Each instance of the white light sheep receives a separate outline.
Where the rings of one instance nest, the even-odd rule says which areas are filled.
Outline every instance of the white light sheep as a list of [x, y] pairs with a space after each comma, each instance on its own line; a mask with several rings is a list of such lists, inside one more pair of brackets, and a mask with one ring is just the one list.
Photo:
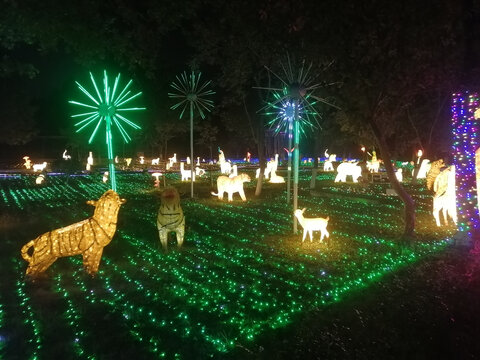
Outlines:
[[320, 242], [322, 242], [324, 237], [329, 238], [329, 231], [328, 233], [327, 228], [329, 217], [323, 218], [304, 218], [303, 214], [307, 208], [301, 209], [303, 210], [297, 209], [295, 210], [294, 214], [303, 228], [303, 234], [302, 243], [304, 242], [307, 233], [309, 234], [311, 243], [314, 240], [312, 235], [313, 231], [321, 231]]
[[33, 171], [36, 172], [38, 171], [39, 172], [43, 171], [46, 167], [47, 166], [47, 162], [44, 162], [40, 164], [34, 164], [33, 167]]
[[152, 159], [151, 162], [152, 165], [159, 165], [159, 162], [160, 158], [155, 158], [157, 159]]

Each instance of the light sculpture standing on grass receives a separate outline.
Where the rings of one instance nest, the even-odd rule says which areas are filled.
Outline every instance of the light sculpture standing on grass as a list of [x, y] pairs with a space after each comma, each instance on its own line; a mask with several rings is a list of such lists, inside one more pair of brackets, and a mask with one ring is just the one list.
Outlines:
[[[205, 98], [207, 96], [215, 94], [216, 93], [208, 88], [212, 81], [208, 81], [201, 84], [200, 85], [201, 73], [196, 74], [193, 70], [188, 76], [186, 72], [183, 72], [180, 76], [176, 76], [176, 80], [169, 85], [177, 91], [173, 93], [168, 93], [169, 97], [180, 100], [170, 108], [173, 110], [180, 108], [182, 109], [178, 119], [182, 119], [186, 109], [189, 108], [190, 118], [190, 159], [193, 159], [193, 124], [194, 110], [196, 108], [203, 120], [205, 117], [205, 112], [210, 112], [213, 107], [213, 101]], [[193, 198], [194, 168], [192, 164], [191, 169], [191, 198]]]
[[[286, 64], [279, 62], [283, 71], [283, 78], [267, 67], [265, 68], [278, 79], [281, 83], [280, 87], [255, 87], [258, 89], [268, 90], [274, 92], [274, 100], [260, 110], [271, 109], [272, 113], [277, 112], [278, 114], [273, 121], [279, 126], [288, 127], [291, 131], [294, 145], [293, 147], [293, 213], [297, 209], [298, 195], [299, 159], [299, 149], [300, 133], [306, 134], [307, 127], [311, 129], [319, 126], [318, 121], [319, 115], [314, 106], [320, 102], [338, 108], [335, 106], [312, 93], [324, 84], [314, 82], [316, 77], [309, 74], [313, 64], [306, 65], [304, 60], [296, 72], [287, 53]], [[293, 216], [293, 232], [297, 233], [297, 218]], [[287, 194], [287, 202], [289, 202], [289, 188]]]
[[147, 109], [143, 107], [123, 107], [128, 103], [142, 94], [142, 91], [132, 95], [131, 90], [128, 90], [133, 80], [130, 80], [120, 92], [119, 88], [120, 74], [116, 77], [112, 89], [108, 82], [107, 72], [104, 69], [103, 86], [102, 92], [100, 92], [92, 73], [89, 74], [96, 93], [96, 97], [88, 92], [80, 83], [76, 82], [79, 89], [89, 98], [90, 104], [87, 104], [75, 101], [68, 102], [88, 109], [90, 111], [73, 115], [70, 117], [83, 119], [74, 125], [79, 127], [75, 132], [79, 132], [91, 124], [96, 123], [93, 131], [87, 143], [91, 144], [102, 122], [105, 122], [106, 134], [106, 140], [108, 156], [108, 168], [110, 176], [111, 188], [116, 192], [116, 180], [115, 176], [112, 133], [112, 123], [116, 126], [126, 144], [132, 139], [123, 126], [122, 123], [136, 129], [142, 128], [125, 117], [121, 113]]

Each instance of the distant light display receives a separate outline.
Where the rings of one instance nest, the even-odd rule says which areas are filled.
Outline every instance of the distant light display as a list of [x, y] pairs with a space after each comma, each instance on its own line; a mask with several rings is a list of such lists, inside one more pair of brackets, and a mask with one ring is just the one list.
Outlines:
[[142, 94], [140, 91], [134, 95], [131, 94], [131, 90], [128, 90], [133, 80], [129, 81], [122, 90], [117, 92], [119, 86], [120, 74], [115, 78], [113, 89], [109, 86], [107, 73], [104, 69], [103, 84], [103, 88], [101, 93], [91, 72], [90, 77], [97, 96], [91, 95], [78, 81], [76, 83], [79, 89], [89, 98], [90, 104], [87, 104], [75, 101], [69, 101], [69, 103], [89, 109], [90, 111], [73, 115], [70, 117], [83, 119], [74, 125], [79, 127], [75, 132], [79, 132], [91, 124], [96, 122], [95, 127], [87, 143], [91, 144], [102, 122], [105, 122], [106, 132], [106, 140], [108, 155], [108, 164], [112, 189], [116, 192], [116, 181], [114, 165], [114, 160], [112, 140], [112, 123], [115, 125], [122, 136], [123, 140], [127, 143], [132, 139], [123, 126], [122, 123], [136, 129], [142, 128], [125, 117], [121, 113], [147, 109], [143, 107], [123, 107], [128, 103]]
[[452, 97], [452, 127], [453, 143], [452, 147], [455, 167], [457, 174], [456, 179], [456, 183], [458, 222], [458, 228], [460, 232], [466, 233], [469, 237], [478, 238], [480, 225], [479, 220], [475, 155], [479, 147], [479, 122], [475, 117], [475, 113], [479, 108], [479, 97], [477, 93], [463, 92], [465, 93], [454, 93]]

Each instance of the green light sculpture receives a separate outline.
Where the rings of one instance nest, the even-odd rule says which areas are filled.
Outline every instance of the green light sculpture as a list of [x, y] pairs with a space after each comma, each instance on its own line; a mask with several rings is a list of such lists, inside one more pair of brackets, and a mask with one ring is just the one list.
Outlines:
[[102, 122], [105, 122], [106, 134], [106, 140], [108, 156], [108, 165], [110, 181], [112, 190], [116, 191], [116, 184], [112, 138], [112, 123], [116, 126], [126, 144], [132, 139], [125, 129], [122, 124], [123, 123], [135, 129], [140, 129], [142, 128], [125, 117], [120, 113], [147, 109], [143, 107], [123, 107], [128, 103], [142, 94], [140, 91], [134, 95], [128, 89], [132, 83], [131, 79], [120, 92], [119, 90], [120, 73], [116, 77], [112, 88], [109, 86], [107, 73], [104, 69], [103, 86], [101, 93], [91, 72], [90, 76], [96, 95], [96, 97], [88, 92], [78, 81], [76, 83], [78, 87], [89, 99], [90, 104], [87, 104], [75, 101], [69, 101], [69, 103], [90, 109], [90, 111], [73, 115], [70, 116], [73, 118], [81, 118], [83, 119], [74, 125], [79, 127], [76, 131], [77, 133], [84, 129], [92, 123], [96, 123], [93, 131], [87, 143], [91, 144]]
[[[312, 93], [323, 85], [322, 83], [315, 83], [315, 78], [309, 75], [311, 69], [313, 65], [311, 62], [306, 68], [304, 59], [301, 65], [296, 72], [288, 54], [286, 55], [286, 64], [280, 62], [284, 77], [278, 75], [265, 65], [265, 68], [281, 82], [281, 88], [267, 87], [256, 87], [254, 88], [273, 91], [275, 100], [267, 104], [267, 108], [278, 111], [283, 101], [290, 103], [290, 109], [288, 112], [293, 121], [289, 119], [289, 128], [293, 127], [293, 171], [294, 175], [293, 188], [293, 209], [292, 214], [293, 220], [293, 230], [296, 234], [298, 225], [296, 217], [293, 214], [298, 206], [299, 152], [300, 132], [305, 133], [304, 125], [315, 127], [314, 121], [318, 125], [318, 114], [314, 106], [320, 102], [337, 108], [337, 107]], [[290, 194], [289, 184], [288, 182], [287, 197], [287, 202], [289, 202]], [[289, 145], [289, 158], [291, 146]], [[302, 119], [306, 119], [306, 121], [301, 122]], [[289, 161], [289, 168], [291, 168], [290, 163], [290, 158]], [[280, 115], [280, 119], [285, 118]]]
[[186, 72], [183, 72], [180, 76], [176, 76], [176, 80], [170, 84], [172, 88], [176, 90], [176, 93], [167, 93], [170, 98], [178, 99], [179, 102], [170, 107], [173, 110], [181, 108], [179, 119], [181, 120], [188, 106], [189, 109], [190, 117], [190, 148], [191, 170], [191, 175], [190, 179], [191, 183], [191, 199], [194, 195], [193, 189], [194, 169], [193, 163], [194, 159], [193, 152], [193, 122], [194, 110], [196, 108], [203, 120], [205, 117], [205, 112], [210, 112], [213, 107], [213, 101], [203, 97], [215, 94], [213, 90], [208, 89], [211, 81], [204, 82], [203, 84], [200, 84], [201, 74], [200, 72], [197, 76], [193, 70], [188, 76]]

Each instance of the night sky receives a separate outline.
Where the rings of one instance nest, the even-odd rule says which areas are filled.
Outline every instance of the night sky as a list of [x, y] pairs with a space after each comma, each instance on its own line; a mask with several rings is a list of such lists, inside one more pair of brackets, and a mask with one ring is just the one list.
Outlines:
[[[392, 154], [407, 160], [419, 145], [435, 157], [449, 137], [449, 96], [457, 89], [477, 89], [480, 59], [479, 28], [479, 4], [475, 1], [408, 1], [402, 4], [374, 1], [367, 4], [327, 1], [236, 1], [227, 5], [222, 2], [190, 0], [177, 4], [153, 1], [132, 4], [128, 1], [80, 2], [66, 5], [58, 0], [40, 5], [32, 1], [7, 0], [3, 4], [5, 9], [0, 16], [0, 69], [2, 100], [0, 115], [0, 148], [2, 161], [27, 151], [38, 157], [53, 157], [65, 147], [85, 153], [86, 134], [75, 135], [71, 115], [74, 111], [67, 101], [83, 96], [76, 87], [75, 80], [88, 85], [90, 70], [99, 79], [104, 68], [113, 76], [120, 72], [125, 79], [134, 79], [134, 89], [144, 93], [135, 105], [147, 107], [147, 111], [134, 117], [144, 128], [123, 151], [126, 155], [141, 152], [153, 157], [162, 152], [158, 141], [153, 140], [168, 122], [179, 122], [178, 113], [169, 109], [173, 102], [167, 96], [170, 82], [182, 71], [200, 70], [206, 79], [211, 79], [216, 93], [214, 110], [206, 120], [220, 130], [216, 143], [232, 155], [243, 155], [248, 149], [258, 157], [258, 129], [266, 129], [269, 118], [259, 113], [270, 95], [266, 91], [254, 89], [255, 86], [281, 86], [277, 77], [264, 69], [266, 65], [276, 74], [282, 75], [282, 61], [288, 53], [299, 65], [302, 60], [312, 65], [311, 76], [322, 85], [317, 95], [330, 101], [341, 109], [337, 111], [321, 104], [317, 107], [321, 128], [308, 133], [300, 150], [307, 156], [321, 155], [326, 147], [340, 154], [356, 156], [360, 143], [375, 148], [376, 140], [369, 130], [368, 119], [374, 117], [391, 146]], [[186, 128], [171, 137], [168, 152], [188, 153], [188, 133]], [[204, 156], [208, 156], [208, 146], [195, 145]]]

